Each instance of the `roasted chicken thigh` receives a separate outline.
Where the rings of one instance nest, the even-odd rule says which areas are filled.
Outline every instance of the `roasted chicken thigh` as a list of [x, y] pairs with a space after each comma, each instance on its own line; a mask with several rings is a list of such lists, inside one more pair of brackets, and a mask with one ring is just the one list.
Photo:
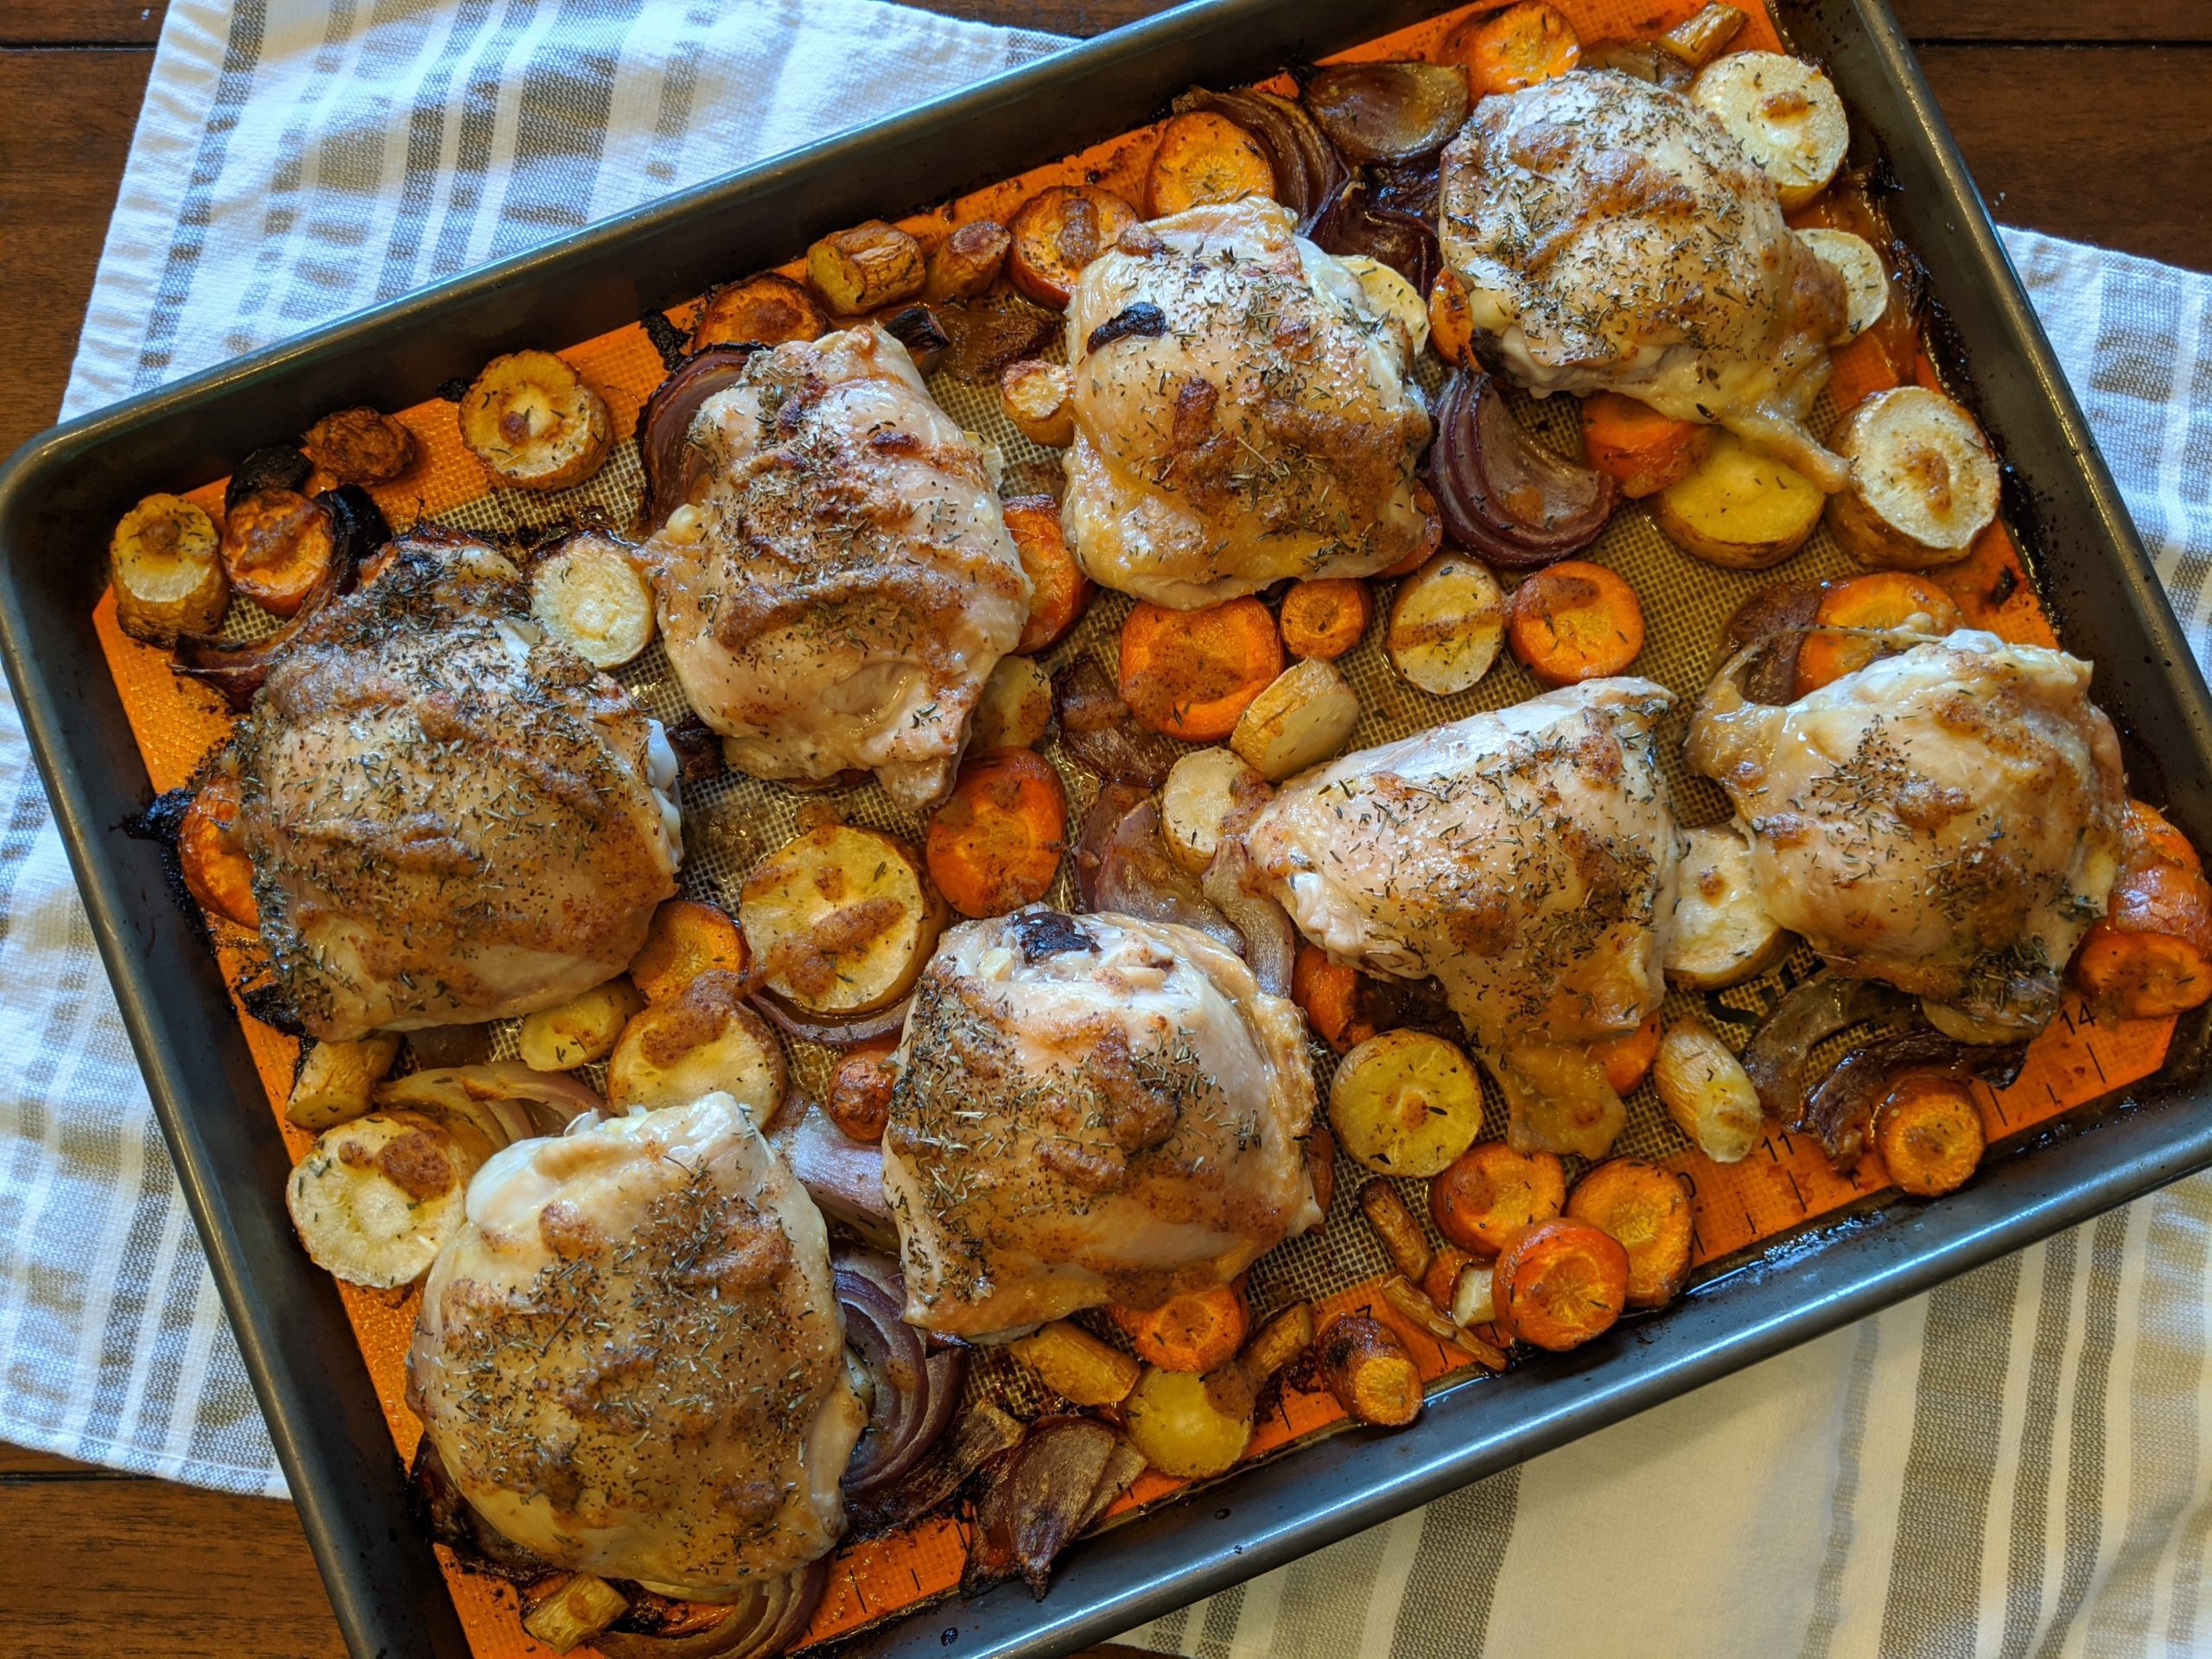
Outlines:
[[2126, 793], [2116, 736], [2108, 719], [2088, 701], [2090, 665], [2063, 652], [1963, 631], [1875, 662], [1784, 706], [1748, 702], [1732, 672], [1724, 672], [1694, 715], [1688, 753], [1691, 766], [1724, 785], [1751, 841], [1753, 875], [1769, 912], [1847, 974], [1882, 980], [1923, 997], [1945, 1028], [2024, 1038], [2042, 1028], [2058, 1008], [2061, 975], [2082, 933], [2103, 913], [2119, 857]]
[[969, 1338], [1006, 1335], [1108, 1300], [1143, 1306], [1229, 1281], [1270, 1248], [1320, 1220], [1303, 1153], [1316, 1098], [1300, 1015], [1289, 1001], [1262, 992], [1236, 955], [1194, 930], [1106, 913], [1071, 916], [1036, 906], [950, 931], [919, 982], [904, 1036], [884, 1145], [884, 1192], [900, 1237], [911, 1324]]
[[673, 893], [680, 851], [673, 753], [628, 693], [530, 620], [526, 588], [505, 557], [481, 546], [402, 539], [381, 575], [309, 621], [276, 663], [233, 741], [243, 802], [234, 833], [252, 862], [261, 931], [285, 1003], [312, 1035], [328, 1039], [518, 1015], [562, 1002], [620, 973], [642, 943], [655, 905]]
[[738, 382], [706, 400], [690, 427], [697, 485], [648, 545], [664, 641], [686, 696], [741, 769], [768, 779], [823, 780], [850, 769], [872, 770], [897, 799], [927, 806], [947, 790], [982, 688], [999, 658], [1014, 648], [1027, 619], [1030, 588], [979, 445], [934, 404], [905, 348], [885, 332], [864, 326], [756, 353]]
[[1641, 679], [1597, 679], [1346, 756], [1295, 779], [1256, 816], [1245, 836], [1247, 855], [1305, 936], [1338, 961], [1401, 979], [1436, 978], [1507, 1096], [1515, 1145], [1600, 1156], [1624, 1122], [1624, 1109], [1586, 1046], [1633, 1029], [1660, 1004], [1664, 927], [1671, 915], [1679, 849], [1675, 823], [1653, 752], [1652, 724], [1673, 701], [1664, 688]]
[[732, 1097], [717, 1091], [692, 1103], [517, 1143], [494, 1155], [470, 1185], [466, 1227], [441, 1253], [426, 1281], [409, 1363], [409, 1395], [453, 1484], [497, 1532], [556, 1567], [629, 1580], [676, 1598], [728, 1601], [760, 1580], [782, 1577], [826, 1553], [844, 1529], [840, 1481], [867, 1418], [848, 1376], [824, 1224], [814, 1204]]
[[1713, 117], [1681, 94], [1616, 73], [1577, 72], [1484, 99], [1443, 155], [1440, 232], [1444, 260], [1467, 284], [1479, 345], [1531, 390], [1624, 392], [1677, 419], [1719, 423], [1834, 493], [1848, 480], [1848, 466], [1815, 440], [1802, 423], [1828, 375], [1827, 344], [1842, 328], [1847, 309], [1842, 283], [1788, 228], [1772, 183]]
[[1251, 593], [1286, 577], [1363, 576], [1395, 564], [1434, 538], [1432, 516], [1414, 483], [1414, 467], [1430, 431], [1404, 329], [1370, 302], [1347, 267], [1295, 234], [1292, 215], [1272, 201], [1255, 197], [1229, 205], [1196, 207], [1131, 230], [1084, 270], [1066, 313], [1075, 430], [1062, 518], [1071, 548], [1096, 582], [1163, 605], [1186, 609]]

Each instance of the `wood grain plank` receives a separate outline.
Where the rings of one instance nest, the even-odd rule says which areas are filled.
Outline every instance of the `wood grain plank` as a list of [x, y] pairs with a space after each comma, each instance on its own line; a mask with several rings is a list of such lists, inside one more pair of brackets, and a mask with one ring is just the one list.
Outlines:
[[146, 0], [10, 0], [0, 7], [0, 45], [152, 44], [157, 38], [166, 8], [165, 0], [149, 4]]
[[2212, 7], [2199, 0], [1891, 0], [1891, 9], [1910, 37], [1918, 41], [2118, 41], [2138, 42], [2212, 41]]
[[0, 405], [0, 456], [52, 423], [61, 396], [152, 58], [150, 50], [136, 48], [60, 51], [0, 50], [0, 224], [16, 227], [0, 237], [0, 358], [14, 372], [16, 392]]

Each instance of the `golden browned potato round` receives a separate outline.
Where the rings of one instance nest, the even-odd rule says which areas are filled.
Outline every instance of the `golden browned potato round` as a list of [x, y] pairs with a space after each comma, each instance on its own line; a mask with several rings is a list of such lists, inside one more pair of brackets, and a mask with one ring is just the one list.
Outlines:
[[883, 1007], [906, 994], [928, 960], [944, 923], [945, 904], [923, 877], [920, 861], [906, 844], [879, 832], [851, 825], [829, 823], [796, 837], [757, 866], [744, 883], [739, 918], [749, 957], [762, 965], [769, 987], [813, 1014], [851, 1014]]
[[481, 371], [458, 405], [461, 441], [485, 466], [495, 486], [550, 492], [579, 484], [596, 473], [611, 448], [613, 433], [608, 406], [567, 361], [549, 351], [526, 350], [496, 358]]
[[229, 585], [219, 556], [219, 537], [207, 512], [175, 494], [155, 494], [140, 500], [118, 523], [111, 539], [111, 556], [118, 625], [133, 638], [163, 645], [173, 645], [180, 632], [209, 632], [219, 626], [228, 602]]
[[1810, 480], [1783, 463], [1749, 448], [1732, 433], [1719, 432], [1707, 459], [1691, 474], [1649, 499], [1657, 528], [1686, 552], [1725, 569], [1760, 569], [1778, 563], [1799, 550], [1818, 525], [1827, 499]]
[[1996, 518], [2000, 468], [1978, 423], [1957, 404], [1927, 388], [1910, 385], [1875, 393], [1857, 405], [1835, 436], [1834, 449], [1853, 464], [1850, 485], [1828, 502], [1828, 525], [1839, 542], [1862, 563], [1879, 568], [1921, 569], [1954, 563], [1968, 556], [1977, 537]]

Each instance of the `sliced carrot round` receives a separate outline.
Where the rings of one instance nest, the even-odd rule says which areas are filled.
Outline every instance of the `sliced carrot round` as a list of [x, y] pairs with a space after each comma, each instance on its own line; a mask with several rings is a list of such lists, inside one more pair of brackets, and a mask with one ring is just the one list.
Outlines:
[[1679, 1291], [1690, 1267], [1693, 1243], [1693, 1217], [1688, 1189], [1676, 1173], [1637, 1159], [1618, 1158], [1594, 1167], [1577, 1184], [1567, 1204], [1566, 1215], [1599, 1228], [1621, 1245], [1630, 1262], [1626, 1300], [1630, 1306], [1662, 1307]]
[[1514, 653], [1544, 686], [1558, 687], [1624, 672], [1640, 652], [1644, 640], [1644, 620], [1635, 589], [1614, 570], [1586, 561], [1567, 560], [1535, 573], [1516, 590], [1509, 605], [1508, 638]]
[[1565, 1198], [1565, 1167], [1556, 1154], [1543, 1151], [1518, 1152], [1502, 1141], [1477, 1143], [1432, 1181], [1430, 1190], [1431, 1217], [1440, 1232], [1449, 1241], [1482, 1258], [1495, 1256], [1518, 1230], [1560, 1214]]
[[1372, 1023], [1360, 1020], [1357, 1010], [1358, 971], [1331, 960], [1324, 951], [1308, 944], [1301, 944], [1294, 962], [1291, 988], [1292, 999], [1306, 1015], [1312, 1029], [1341, 1055], [1376, 1033]]
[[1160, 218], [1198, 205], [1235, 202], [1253, 196], [1273, 196], [1276, 188], [1272, 164], [1256, 139], [1236, 122], [1211, 111], [1191, 111], [1173, 117], [1164, 126], [1148, 171], [1146, 193], [1150, 215]]
[[720, 907], [701, 900], [680, 897], [662, 902], [652, 916], [645, 939], [626, 969], [633, 984], [650, 1004], [674, 999], [704, 973], [719, 969], [741, 974], [747, 966], [747, 950], [736, 921]]
[[1478, 363], [1474, 348], [1471, 293], [1465, 278], [1447, 268], [1433, 281], [1427, 300], [1430, 326], [1429, 347], [1441, 362], [1449, 366], [1472, 368]]
[[1510, 92], [1572, 72], [1580, 61], [1580, 42], [1567, 18], [1553, 6], [1529, 0], [1489, 16], [1467, 21], [1447, 37], [1443, 49], [1446, 60], [1463, 64], [1468, 69], [1471, 90], [1476, 99], [1494, 93]]
[[1061, 529], [1059, 504], [1049, 495], [1028, 495], [1009, 499], [1001, 505], [1004, 518], [1032, 586], [1029, 615], [1016, 646], [1016, 654], [1030, 656], [1044, 652], [1065, 638], [1084, 614], [1092, 595], [1092, 585], [1068, 548]]
[[188, 891], [208, 911], [244, 928], [258, 927], [257, 903], [253, 891], [251, 861], [236, 846], [231, 829], [241, 808], [240, 785], [234, 774], [220, 771], [210, 776], [194, 796], [180, 825], [178, 848], [181, 875]]
[[1586, 464], [1616, 479], [1624, 494], [1636, 499], [1655, 493], [1689, 475], [1711, 450], [1716, 428], [1668, 416], [1639, 400], [1617, 393], [1600, 392], [1586, 398], [1580, 408], [1580, 422]]
[[1616, 1095], [1625, 1096], [1639, 1086], [1649, 1074], [1656, 1055], [1662, 1034], [1661, 1015], [1656, 1009], [1632, 1032], [1590, 1045], [1590, 1053], [1604, 1069], [1607, 1084]]
[[1108, 1313], [1128, 1336], [1140, 1357], [1163, 1370], [1201, 1373], [1212, 1371], [1236, 1357], [1249, 1331], [1249, 1308], [1240, 1288], [1224, 1285], [1178, 1295], [1156, 1309], [1141, 1309], [1117, 1305], [1109, 1306]]
[[1496, 1321], [1513, 1338], [1555, 1352], [1574, 1348], [1609, 1330], [1626, 1305], [1630, 1263], [1624, 1246], [1597, 1227], [1583, 1221], [1561, 1217], [1524, 1228], [1510, 1238], [1493, 1270], [1493, 1294]]
[[1921, 1074], [1902, 1078], [1876, 1113], [1873, 1141], [1892, 1183], [1909, 1193], [1933, 1198], [1955, 1191], [1974, 1173], [1986, 1148], [1986, 1131], [1979, 1109], [1968, 1090], [1957, 1080]]
[[[1960, 607], [1944, 590], [1929, 579], [1910, 572], [1889, 570], [1841, 580], [1826, 586], [1814, 619], [1815, 626], [1908, 631], [1935, 634], [1946, 634], [1961, 625]], [[1803, 639], [1797, 658], [1795, 693], [1800, 697], [1872, 662], [1880, 652], [1879, 642], [1872, 639], [1815, 633]]]
[[2189, 940], [2161, 935], [2126, 932], [2101, 919], [2088, 930], [2072, 965], [2075, 978], [2098, 1012], [2122, 1018], [2153, 1018], [2183, 1013], [2212, 998], [2212, 959]]
[[2187, 838], [2157, 809], [2142, 801], [2130, 799], [2124, 827], [2124, 862], [2133, 867], [2159, 861], [2173, 863], [2202, 873], [2201, 856]]
[[1051, 888], [1065, 851], [1067, 805], [1064, 786], [1052, 764], [1027, 748], [1003, 747], [969, 759], [963, 766], [952, 793], [931, 818], [924, 854], [931, 877], [948, 903], [965, 917], [997, 916], [1043, 899]]
[[319, 502], [293, 491], [270, 488], [253, 492], [241, 498], [226, 513], [220, 548], [222, 561], [233, 589], [280, 618], [293, 616], [328, 573], [335, 555], [334, 528], [330, 512]]
[[1141, 724], [1170, 736], [1194, 742], [1227, 738], [1246, 709], [1281, 672], [1284, 655], [1273, 617], [1257, 599], [1245, 596], [1198, 610], [1179, 611], [1141, 601], [1123, 624], [1120, 642], [1119, 688], [1123, 700]]
[[1282, 601], [1280, 619], [1283, 644], [1292, 656], [1307, 659], [1335, 660], [1357, 646], [1372, 617], [1372, 601], [1365, 582], [1353, 579], [1334, 578], [1296, 582]]

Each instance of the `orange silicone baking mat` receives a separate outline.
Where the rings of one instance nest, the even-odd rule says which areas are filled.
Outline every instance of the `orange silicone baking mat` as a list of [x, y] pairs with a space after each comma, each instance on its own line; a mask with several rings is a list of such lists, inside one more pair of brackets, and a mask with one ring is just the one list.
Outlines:
[[[1681, 1170], [1694, 1190], [1697, 1261], [1707, 1264], [1882, 1191], [1879, 1161], [1870, 1155], [1854, 1179], [1837, 1176], [1815, 1145], [1777, 1129], [1743, 1163], [1715, 1166], [1674, 1128], [1648, 1085], [1636, 1093], [1617, 1149]], [[527, 533], [562, 520], [630, 521], [642, 480], [633, 447], [621, 444], [596, 479], [550, 497], [495, 491], [458, 439], [454, 404], [433, 400], [399, 413], [421, 445], [409, 473], [372, 491], [397, 529], [427, 518], [472, 529]], [[1633, 506], [1622, 510], [1591, 555], [1626, 575], [1644, 601], [1649, 639], [1635, 669], [1693, 701], [1713, 669], [1721, 624], [1770, 574], [1719, 570], [1681, 555]], [[2018, 1080], [2001, 1091], [1974, 1084], [1993, 1139], [2024, 1130], [2152, 1073], [2164, 1059], [2172, 1020], [2095, 1027], [2069, 1009], [2032, 1047]], [[1283, 1246], [1255, 1267], [1249, 1281], [1255, 1317], [1300, 1295], [1315, 1300], [1319, 1316], [1366, 1306], [1397, 1327], [1433, 1380], [1463, 1372], [1468, 1361], [1402, 1321], [1373, 1295], [1385, 1257], [1352, 1204], [1341, 1198], [1325, 1230]], [[115, 626], [111, 594], [97, 614], [99, 632], [155, 787], [183, 785], [226, 735], [231, 720], [211, 691], [172, 675], [167, 653], [128, 639]], [[842, 1550], [808, 1641], [844, 1635], [955, 1589], [966, 1556], [964, 1524], [939, 1519]], [[732, 907], [746, 868], [798, 828], [799, 802], [788, 791], [734, 777], [685, 789], [686, 887]], [[1340, 664], [1363, 701], [1357, 747], [1532, 696], [1539, 688], [1508, 658], [1471, 691], [1437, 699], [1396, 678], [1372, 636]], [[1043, 184], [1087, 179], [1138, 200], [1156, 131], [1147, 128], [904, 222], [927, 244], [974, 218], [1001, 218]], [[2050, 644], [2052, 636], [2014, 544], [2000, 525], [1961, 563], [1939, 574], [1970, 620], [2011, 638]], [[403, 1402], [403, 1365], [416, 1294], [340, 1287], [400, 1453], [411, 1456], [420, 1429]], [[642, 327], [632, 326], [582, 342], [552, 341], [608, 402], [618, 431], [627, 431], [664, 370]], [[521, 1630], [512, 1590], [448, 1561], [447, 1577], [475, 1651], [488, 1659], [548, 1652]], [[1005, 422], [994, 391], [938, 373], [931, 388], [950, 412], [998, 446], [1007, 464], [1007, 493], [1031, 487], [1051, 459]], [[1669, 997], [1669, 1017], [1694, 1011], [1739, 1042], [1788, 987], [1817, 965], [1804, 948], [1764, 978], [1724, 992]], [[1586, 44], [1653, 34], [1696, 10], [1699, 0], [1555, 0]], [[1258, 1429], [1251, 1455], [1265, 1456], [1342, 1420], [1332, 1396], [1289, 1388]], [[268, 1096], [239, 1108], [283, 1113], [297, 1045], [240, 1013]], [[1025, 1416], [1052, 1403], [1017, 1363], [998, 1351], [978, 1355], [970, 1382]], [[870, 783], [830, 798], [841, 816], [918, 841], [923, 825]], [[1829, 400], [1841, 406], [1893, 379], [1871, 337], [1840, 351]], [[1081, 652], [1109, 653], [1128, 601], [1103, 594], [1081, 626], [1047, 660], [1054, 668]], [[657, 645], [620, 674], [642, 702], [664, 720], [686, 712]], [[1453, 11], [1343, 55], [1351, 58], [1429, 56], [1457, 20], [1483, 6]], [[1726, 807], [1714, 786], [1681, 772], [1675, 741], [1662, 741], [1678, 809], [1690, 824], [1723, 820]], [[1522, 420], [1544, 441], [1571, 453], [1578, 441], [1572, 399], [1516, 400]], [[1790, 575], [1826, 575], [1854, 569], [1822, 531], [1790, 563]], [[217, 923], [219, 956], [233, 979], [250, 963], [254, 941]], [[1068, 782], [1073, 831], [1095, 794], [1096, 783], [1052, 747]], [[1170, 1497], [1180, 1483], [1147, 1474], [1116, 1509], [1122, 1514]], [[830, 1057], [798, 1046], [791, 1057], [798, 1090], [819, 1089]], [[243, 636], [275, 626], [241, 599], [227, 626]], [[1778, 48], [1770, 20], [1754, 14], [1738, 44]], [[219, 481], [190, 494], [219, 520]], [[1365, 1173], [1345, 1162], [1338, 1171], [1339, 1193], [1352, 1192]], [[1503, 1133], [1503, 1107], [1491, 1092], [1485, 1134]], [[296, 1159], [312, 1138], [283, 1125]], [[1324, 1090], [1333, 1058], [1315, 1046]], [[1410, 1208], [1425, 1217], [1423, 1196], [1407, 1183]], [[512, 1033], [499, 1033], [497, 1053], [513, 1053]]]

